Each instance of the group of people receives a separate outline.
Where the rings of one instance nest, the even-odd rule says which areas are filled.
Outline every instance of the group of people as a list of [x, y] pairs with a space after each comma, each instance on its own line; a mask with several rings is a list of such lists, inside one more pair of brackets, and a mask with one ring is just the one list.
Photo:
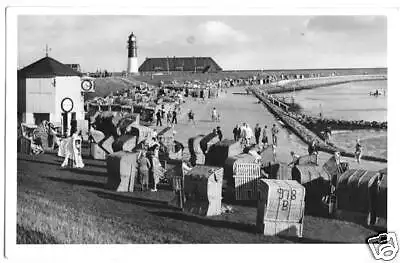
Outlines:
[[159, 160], [159, 152], [160, 146], [157, 141], [157, 140], [154, 136], [149, 144], [145, 144], [143, 148], [139, 151], [137, 160], [138, 168], [138, 180], [140, 184], [142, 192], [149, 189], [149, 180], [152, 179], [153, 185], [152, 192], [157, 192], [157, 184], [159, 183], [160, 179], [164, 173], [164, 167], [163, 169]]
[[[318, 165], [318, 154], [319, 156], [318, 148], [318, 144], [317, 140], [314, 140], [309, 144], [308, 149], [308, 154], [310, 158], [310, 160], [309, 161]], [[355, 158], [358, 164], [360, 163], [362, 155], [362, 149], [363, 147], [359, 138], [358, 137], [356, 141], [355, 152]], [[292, 162], [288, 164], [290, 165], [297, 165], [299, 164], [300, 156], [293, 151], [291, 151]], [[313, 160], [312, 157], [316, 157]]]
[[[60, 143], [60, 139], [61, 135], [57, 133], [55, 129], [53, 124], [45, 120], [38, 126], [28, 127], [23, 124], [18, 124], [18, 140], [21, 140], [23, 138], [27, 139], [30, 143], [30, 153], [35, 155], [44, 153], [45, 150], [44, 147], [45, 146], [53, 149], [58, 147]], [[43, 142], [42, 138], [43, 134], [45, 137]]]
[[[249, 145], [254, 137], [256, 145], [262, 144], [263, 147], [268, 146], [269, 142], [268, 135], [269, 133], [267, 124], [262, 129], [259, 123], [257, 123], [253, 131], [247, 122], [241, 125], [237, 124], [233, 130], [234, 141], [239, 141], [245, 145]], [[271, 129], [271, 135], [272, 143], [273, 147], [277, 147], [278, 142], [278, 138], [279, 128], [274, 123]]]
[[163, 104], [161, 108], [156, 113], [156, 126], [162, 126], [162, 120], [166, 118], [167, 125], [170, 126], [174, 124], [177, 124], [177, 119], [178, 109], [175, 107], [172, 111], [170, 110], [169, 109], [167, 113]]

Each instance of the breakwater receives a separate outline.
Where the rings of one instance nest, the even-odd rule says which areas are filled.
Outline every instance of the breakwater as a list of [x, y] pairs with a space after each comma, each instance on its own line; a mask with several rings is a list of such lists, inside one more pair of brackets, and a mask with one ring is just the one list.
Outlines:
[[324, 77], [314, 78], [298, 79], [284, 80], [274, 83], [263, 85], [258, 87], [262, 88], [270, 94], [274, 94], [294, 91], [297, 90], [312, 89], [316, 88], [342, 84], [353, 82], [368, 81], [387, 80], [387, 75], [349, 75], [347, 76], [340, 76]]
[[[287, 112], [280, 107], [272, 103], [265, 95], [262, 90], [254, 87], [249, 87], [249, 89], [257, 98], [263, 102], [263, 103], [272, 114], [283, 122], [287, 127], [290, 130], [295, 134], [303, 141], [309, 145], [313, 140], [317, 141], [319, 150], [325, 152], [332, 154], [335, 152], [340, 152], [342, 156], [349, 157], [355, 157], [354, 153], [349, 152], [334, 145], [327, 143], [323, 140], [315, 133], [301, 123], [295, 118], [294, 118]], [[387, 160], [379, 157], [364, 155], [366, 156], [362, 156], [362, 159], [372, 161], [385, 162], [386, 164]]]

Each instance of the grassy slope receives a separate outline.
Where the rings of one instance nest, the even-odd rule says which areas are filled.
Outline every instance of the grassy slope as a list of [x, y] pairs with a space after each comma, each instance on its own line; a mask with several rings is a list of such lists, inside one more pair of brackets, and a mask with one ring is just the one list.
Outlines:
[[[37, 157], [19, 155], [18, 166], [18, 210], [17, 214], [18, 232], [18, 243], [154, 243], [278, 243], [299, 241], [289, 238], [268, 237], [255, 233], [256, 210], [254, 207], [234, 206], [236, 213], [208, 218], [200, 217], [178, 211], [166, 203], [173, 198], [172, 192], [165, 190], [154, 193], [146, 192], [118, 193], [105, 189], [106, 177], [106, 171], [104, 161], [84, 160], [87, 165], [83, 170], [61, 170], [59, 166], [61, 160], [53, 155], [45, 155]], [[353, 223], [311, 216], [305, 217], [303, 242], [353, 242], [360, 243], [364, 242], [366, 237], [376, 232]]]

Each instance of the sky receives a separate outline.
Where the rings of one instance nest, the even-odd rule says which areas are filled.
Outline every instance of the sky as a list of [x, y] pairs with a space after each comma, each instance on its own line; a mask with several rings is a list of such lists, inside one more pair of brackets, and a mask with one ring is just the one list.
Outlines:
[[79, 63], [83, 70], [92, 72], [98, 69], [116, 72], [127, 69], [127, 44], [128, 36], [132, 31], [137, 37], [139, 66], [148, 57], [210, 56], [225, 70], [286, 69], [368, 67], [387, 67], [387, 20], [385, 16], [120, 16], [59, 15], [55, 16], [35, 15], [18, 17], [18, 63], [19, 69], [45, 56], [46, 43], [51, 49], [48, 55], [66, 64]]

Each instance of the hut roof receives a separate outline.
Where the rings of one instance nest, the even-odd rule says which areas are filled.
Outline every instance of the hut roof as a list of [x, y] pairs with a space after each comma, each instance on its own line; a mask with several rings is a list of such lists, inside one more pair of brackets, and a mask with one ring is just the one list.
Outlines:
[[140, 72], [167, 71], [188, 71], [211, 72], [218, 72], [223, 69], [210, 57], [163, 57], [161, 58], [147, 58], [139, 68]]
[[51, 77], [60, 76], [80, 76], [81, 74], [64, 64], [50, 57], [45, 57], [29, 65], [18, 71], [18, 75], [22, 77], [29, 78]]

